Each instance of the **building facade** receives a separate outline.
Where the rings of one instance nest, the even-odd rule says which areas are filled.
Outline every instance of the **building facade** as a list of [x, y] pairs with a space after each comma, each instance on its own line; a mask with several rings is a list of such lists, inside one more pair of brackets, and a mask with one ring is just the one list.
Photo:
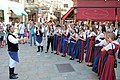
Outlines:
[[119, 22], [120, 18], [120, 4], [119, 0], [73, 0], [74, 4], [74, 7], [69, 10], [66, 14], [67, 15], [64, 15], [62, 19], [65, 20], [67, 19], [76, 17], [78, 21], [80, 20], [84, 21], [85, 20], [100, 21], [110, 21], [114, 22], [118, 20]]
[[0, 19], [1, 17], [0, 21], [3, 21], [8, 24], [10, 21], [10, 19], [18, 20], [20, 23], [21, 21], [25, 22], [25, 17], [23, 16], [27, 16], [27, 14], [24, 10], [24, 0], [0, 0], [0, 7], [1, 5], [0, 12]]

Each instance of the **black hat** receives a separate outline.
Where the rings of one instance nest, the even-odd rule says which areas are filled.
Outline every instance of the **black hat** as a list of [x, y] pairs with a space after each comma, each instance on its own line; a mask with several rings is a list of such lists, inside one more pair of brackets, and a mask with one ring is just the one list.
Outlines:
[[56, 25], [56, 27], [62, 27], [60, 25]]
[[52, 23], [51, 19], [49, 22]]

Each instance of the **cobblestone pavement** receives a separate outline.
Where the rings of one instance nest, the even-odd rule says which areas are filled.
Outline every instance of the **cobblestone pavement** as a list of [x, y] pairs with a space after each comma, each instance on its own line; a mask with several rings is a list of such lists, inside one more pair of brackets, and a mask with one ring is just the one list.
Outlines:
[[[69, 60], [69, 57], [64, 58], [59, 55], [54, 55], [54, 54], [49, 52], [47, 53], [40, 53], [40, 55], [37, 55], [37, 47], [35, 46], [29, 46], [29, 44], [20, 44], [20, 48], [19, 53], [20, 63], [18, 64], [17, 65], [15, 72], [18, 72], [19, 75], [17, 76], [19, 77], [18, 80], [98, 80], [98, 79], [97, 75], [93, 72], [92, 72], [91, 68], [87, 67], [85, 63], [86, 62], [81, 63], [77, 63], [76, 60], [72, 61]], [[6, 48], [1, 48], [0, 51], [0, 80], [9, 80], [8, 75], [8, 61], [9, 57], [7, 53], [7, 48], [5, 47]], [[68, 72], [62, 73], [58, 71], [56, 64], [70, 64], [73, 68], [75, 71], [72, 72]], [[117, 80], [120, 80], [120, 64], [118, 64], [118, 67], [116, 71], [117, 75]]]

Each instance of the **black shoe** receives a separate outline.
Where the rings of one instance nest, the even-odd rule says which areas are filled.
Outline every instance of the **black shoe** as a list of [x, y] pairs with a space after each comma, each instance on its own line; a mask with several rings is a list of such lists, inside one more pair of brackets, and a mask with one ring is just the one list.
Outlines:
[[74, 60], [74, 58], [70, 58], [69, 60]]
[[41, 52], [43, 52], [43, 46], [41, 46]]
[[50, 52], [53, 53], [53, 51]]
[[66, 57], [66, 55], [62, 55], [61, 57]]
[[15, 76], [19, 74], [15, 73], [12, 75], [16, 75]]
[[76, 62], [83, 63], [81, 62], [83, 61], [79, 60]]
[[94, 66], [91, 64], [90, 66], [89, 64], [86, 66], [90, 67]]
[[44, 52], [47, 53], [48, 53], [48, 51]]
[[18, 77], [14, 75], [12, 75], [8, 78], [11, 79], [18, 79]]
[[56, 54], [57, 54], [57, 52], [53, 53]]
[[38, 46], [38, 51], [36, 52], [40, 52], [40, 46]]
[[39, 50], [36, 52], [41, 52]]

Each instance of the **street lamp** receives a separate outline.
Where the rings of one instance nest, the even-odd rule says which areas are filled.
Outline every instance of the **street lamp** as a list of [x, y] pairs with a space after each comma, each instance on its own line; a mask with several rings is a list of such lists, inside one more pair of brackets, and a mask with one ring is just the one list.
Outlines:
[[76, 7], [74, 10], [74, 22], [76, 25], [77, 17], [76, 16], [78, 12], [78, 9]]

